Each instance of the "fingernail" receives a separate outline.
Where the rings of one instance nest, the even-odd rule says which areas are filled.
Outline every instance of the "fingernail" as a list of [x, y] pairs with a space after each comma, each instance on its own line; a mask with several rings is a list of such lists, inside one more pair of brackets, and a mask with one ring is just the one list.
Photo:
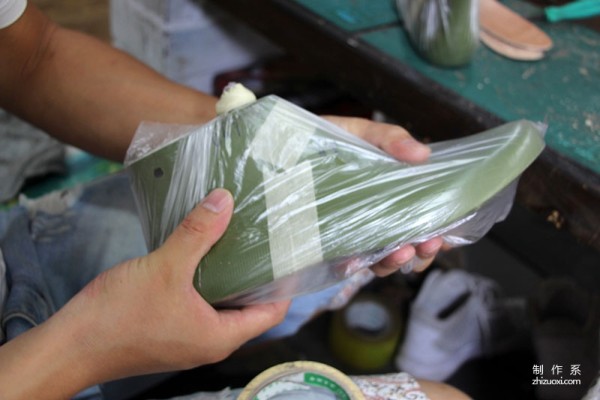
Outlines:
[[409, 138], [398, 141], [400, 146], [409, 150], [416, 150], [420, 151], [428, 149], [428, 146], [416, 140]]
[[411, 138], [405, 138], [407, 139], [398, 140], [392, 143], [391, 148], [393, 154], [401, 160], [411, 163], [416, 163], [421, 162], [426, 160], [430, 153], [430, 148], [426, 145], [415, 140]]
[[209, 195], [205, 197], [201, 204], [204, 208], [214, 213], [218, 214], [222, 212], [226, 207], [230, 201], [231, 197], [227, 191], [223, 189], [214, 189]]
[[400, 271], [405, 274], [408, 274], [414, 271], [415, 272], [420, 272], [420, 268], [423, 262], [423, 260], [418, 256], [414, 256], [412, 259], [405, 263], [400, 267]]
[[421, 253], [420, 252], [419, 257], [422, 259], [426, 260], [430, 258], [435, 257], [437, 255], [437, 251], [433, 252], [429, 252]]
[[414, 268], [415, 264], [414, 260], [411, 259], [411, 260], [405, 263], [400, 267], [400, 271], [404, 274], [408, 274], [412, 272]]

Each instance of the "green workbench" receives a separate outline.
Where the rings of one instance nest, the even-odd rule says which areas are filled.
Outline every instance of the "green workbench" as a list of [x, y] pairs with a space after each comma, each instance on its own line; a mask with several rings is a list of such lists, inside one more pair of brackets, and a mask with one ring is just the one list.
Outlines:
[[[308, 9], [386, 54], [412, 67], [424, 75], [505, 120], [514, 120], [522, 118], [543, 121], [549, 125], [546, 140], [549, 146], [564, 155], [600, 174], [600, 34], [582, 26], [571, 23], [552, 24], [537, 20], [537, 25], [550, 35], [554, 43], [554, 47], [543, 60], [536, 62], [519, 62], [506, 59], [481, 44], [471, 64], [464, 68], [452, 69], [438, 68], [426, 62], [414, 51], [402, 26], [393, 0], [336, 0], [332, 1], [310, 0], [294, 0]], [[524, 16], [537, 18], [541, 13], [538, 8], [521, 1], [511, 0], [504, 3]]]

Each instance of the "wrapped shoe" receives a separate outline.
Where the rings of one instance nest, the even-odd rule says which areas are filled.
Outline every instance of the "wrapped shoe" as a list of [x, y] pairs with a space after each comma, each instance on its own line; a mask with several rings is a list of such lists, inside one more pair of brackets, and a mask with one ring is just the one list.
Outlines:
[[544, 148], [541, 125], [527, 121], [513, 122], [476, 135], [431, 145], [432, 152], [428, 161], [416, 166], [398, 161], [379, 149], [319, 117], [276, 96], [270, 95], [255, 101], [247, 94], [229, 104], [225, 94], [240, 87], [234, 86], [226, 91], [220, 103], [221, 115], [202, 126], [177, 126], [145, 124], [140, 127], [129, 150], [126, 162], [149, 249], [156, 249], [200, 200], [214, 188], [223, 187], [232, 192], [235, 202], [234, 214], [227, 231], [201, 262], [194, 280], [195, 287], [206, 300], [216, 305], [237, 305], [278, 300], [325, 288], [376, 262], [405, 244], [422, 242], [440, 235], [455, 244], [469, 243], [481, 237], [497, 221], [503, 219], [511, 207], [517, 178], [531, 164]]

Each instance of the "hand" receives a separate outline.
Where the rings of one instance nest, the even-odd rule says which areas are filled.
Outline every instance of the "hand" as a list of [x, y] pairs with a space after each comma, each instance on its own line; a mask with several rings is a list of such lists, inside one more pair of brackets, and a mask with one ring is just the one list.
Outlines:
[[222, 360], [247, 341], [281, 322], [285, 316], [289, 302], [255, 305], [235, 310], [216, 310], [203, 300], [192, 284], [195, 270], [200, 260], [225, 231], [233, 211], [233, 199], [228, 191], [217, 189], [189, 214], [160, 248], [144, 257], [127, 261], [99, 275], [46, 322], [0, 347], [0, 385], [4, 398], [67, 398], [83, 388], [102, 382], [132, 375], [183, 369]]
[[282, 321], [287, 309], [287, 302], [250, 306], [241, 309], [217, 311], [202, 299], [192, 285], [195, 270], [200, 260], [223, 234], [232, 215], [233, 200], [229, 192], [218, 188], [192, 211], [159, 249], [145, 257], [127, 262], [107, 271], [92, 282], [83, 291], [67, 308], [66, 313], [86, 313], [92, 317], [94, 331], [88, 340], [102, 343], [101, 348], [116, 350], [107, 352], [104, 362], [121, 370], [117, 375], [126, 375], [188, 368], [222, 360], [244, 343]]
[[[406, 130], [399, 126], [390, 124], [375, 122], [367, 119], [350, 117], [326, 116], [324, 118], [341, 127], [345, 130], [367, 141], [400, 160], [411, 163], [418, 163], [426, 161], [430, 153], [429, 147], [415, 140]], [[437, 237], [414, 246], [408, 245], [402, 247], [371, 267], [374, 273], [381, 277], [394, 273], [399, 269], [419, 272], [425, 270], [431, 263], [443, 244], [442, 238]]]

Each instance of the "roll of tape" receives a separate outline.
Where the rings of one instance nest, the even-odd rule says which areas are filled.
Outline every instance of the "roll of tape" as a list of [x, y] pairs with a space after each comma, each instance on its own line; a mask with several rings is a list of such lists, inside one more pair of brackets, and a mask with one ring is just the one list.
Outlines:
[[332, 352], [339, 360], [351, 367], [361, 371], [371, 371], [383, 368], [389, 363], [394, 354], [401, 332], [401, 325], [400, 310], [394, 310], [380, 295], [361, 293], [354, 298], [345, 308], [334, 313], [329, 333], [329, 341]]
[[264, 371], [251, 380], [240, 394], [237, 400], [257, 400], [303, 398], [314, 400], [328, 399], [345, 400], [366, 400], [358, 386], [347, 376], [338, 370], [325, 364], [309, 361], [299, 361], [279, 364]]

